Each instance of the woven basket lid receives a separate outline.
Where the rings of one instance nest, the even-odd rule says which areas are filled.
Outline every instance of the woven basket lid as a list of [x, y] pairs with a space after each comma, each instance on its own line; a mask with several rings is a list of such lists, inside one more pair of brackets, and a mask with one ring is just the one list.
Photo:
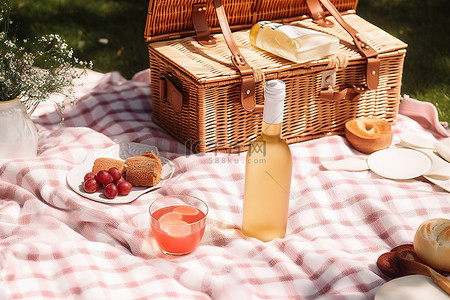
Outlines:
[[[221, 32], [212, 0], [150, 0], [144, 35], [146, 42], [177, 38], [195, 35], [194, 26], [192, 22], [192, 12], [194, 4], [204, 3], [206, 7], [205, 14], [212, 33]], [[285, 23], [303, 19], [308, 16], [309, 11], [305, 0], [222, 0], [231, 30], [240, 30], [249, 28], [258, 21], [263, 20], [268, 20]], [[344, 12], [356, 9], [358, 0], [330, 0], [340, 12]]]
[[[194, 36], [179, 39], [154, 42], [149, 44], [152, 51], [164, 57], [164, 64], [169, 63], [172, 67], [183, 71], [190, 77], [200, 82], [218, 82], [226, 80], [239, 80], [240, 76], [230, 58], [231, 54], [221, 34], [212, 34], [218, 43], [212, 47], [205, 47], [198, 43]], [[249, 65], [254, 69], [261, 70], [265, 75], [277, 72], [297, 72], [304, 73], [311, 67], [326, 66], [329, 62], [328, 57], [302, 64], [297, 64], [252, 46], [248, 37], [248, 30], [241, 30], [232, 33], [238, 47]], [[372, 47], [383, 57], [391, 55], [399, 55], [398, 50], [404, 54], [407, 44], [371, 23], [355, 14], [347, 14], [342, 17], [363, 35]], [[333, 17], [328, 17], [336, 26], [323, 28], [316, 24], [310, 19], [292, 22], [292, 24], [319, 31], [338, 37], [340, 40], [339, 53], [345, 55], [351, 63], [363, 64], [365, 61], [354, 44], [352, 38], [336, 21]]]

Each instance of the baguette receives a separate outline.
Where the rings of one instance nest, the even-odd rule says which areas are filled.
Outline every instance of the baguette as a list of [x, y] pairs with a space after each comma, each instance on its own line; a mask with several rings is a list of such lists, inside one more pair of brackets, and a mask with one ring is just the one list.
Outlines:
[[430, 266], [442, 271], [450, 272], [450, 219], [437, 218], [428, 220], [422, 223], [417, 230], [414, 239], [414, 249], [420, 259]]

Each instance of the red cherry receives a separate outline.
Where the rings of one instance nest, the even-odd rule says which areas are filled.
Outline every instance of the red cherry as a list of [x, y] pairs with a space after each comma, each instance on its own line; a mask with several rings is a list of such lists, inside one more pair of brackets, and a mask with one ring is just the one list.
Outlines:
[[120, 176], [122, 177], [118, 180], [119, 181], [113, 182], [117, 185], [121, 182], [125, 181], [124, 177]]
[[106, 185], [113, 182], [113, 178], [109, 172], [105, 170], [102, 170], [98, 172], [95, 178], [100, 184]]
[[109, 174], [113, 177], [113, 182], [117, 183], [120, 180], [121, 176], [122, 178], [121, 173], [118, 168], [114, 167], [113, 167], [108, 170]]
[[87, 181], [88, 179], [95, 178], [95, 176], [96, 176], [94, 172], [88, 172], [90, 173], [86, 173], [84, 177], [83, 182]]
[[95, 178], [90, 178], [84, 182], [83, 187], [85, 192], [89, 193], [93, 193], [97, 191], [99, 187], [99, 184]]
[[118, 190], [117, 186], [113, 183], [109, 183], [105, 188], [103, 192], [106, 198], [110, 199], [114, 199], [117, 195], [118, 194]]
[[128, 195], [130, 192], [132, 188], [132, 186], [129, 182], [125, 181], [121, 181], [117, 186], [118, 190], [118, 194], [124, 196]]

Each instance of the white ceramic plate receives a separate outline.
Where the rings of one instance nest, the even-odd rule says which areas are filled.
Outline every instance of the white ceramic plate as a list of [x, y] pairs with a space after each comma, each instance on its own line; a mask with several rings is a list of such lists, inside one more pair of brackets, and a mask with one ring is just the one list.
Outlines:
[[398, 148], [389, 148], [372, 153], [368, 158], [367, 163], [372, 171], [380, 176], [387, 178], [399, 180], [410, 179], [418, 177], [425, 173], [431, 166], [431, 160], [424, 154], [415, 150]]
[[[66, 179], [69, 187], [77, 193], [86, 198], [103, 203], [117, 204], [130, 203], [143, 194], [155, 189], [162, 187], [166, 181], [172, 177], [174, 170], [174, 164], [169, 160], [160, 156], [157, 147], [135, 143], [122, 143], [89, 154], [83, 163], [71, 169], [67, 174]], [[113, 199], [106, 198], [103, 194], [103, 188], [94, 193], [85, 193], [83, 187], [83, 181], [84, 175], [92, 170], [92, 167], [96, 158], [101, 157], [107, 157], [117, 159], [124, 160], [128, 157], [138, 155], [148, 151], [153, 151], [161, 160], [163, 168], [162, 167], [161, 181], [155, 187], [133, 187], [130, 193], [126, 196], [118, 196]]]
[[449, 300], [450, 297], [437, 285], [433, 282], [431, 278], [421, 275], [410, 275], [408, 276], [401, 277], [392, 280], [382, 285], [377, 291], [374, 300], [393, 300], [397, 299], [412, 300]]
[[450, 179], [442, 179], [434, 178], [429, 176], [425, 176], [424, 174], [424, 178], [425, 178], [436, 185], [440, 187], [448, 192], [450, 192]]

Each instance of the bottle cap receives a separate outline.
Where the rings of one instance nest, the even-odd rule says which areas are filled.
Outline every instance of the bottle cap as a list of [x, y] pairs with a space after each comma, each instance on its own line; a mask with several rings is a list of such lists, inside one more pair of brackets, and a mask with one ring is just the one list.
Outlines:
[[264, 93], [264, 107], [263, 118], [264, 122], [271, 124], [278, 124], [282, 122], [283, 118], [284, 104], [284, 100], [286, 95], [285, 90], [285, 83], [280, 80], [271, 80], [266, 83]]

